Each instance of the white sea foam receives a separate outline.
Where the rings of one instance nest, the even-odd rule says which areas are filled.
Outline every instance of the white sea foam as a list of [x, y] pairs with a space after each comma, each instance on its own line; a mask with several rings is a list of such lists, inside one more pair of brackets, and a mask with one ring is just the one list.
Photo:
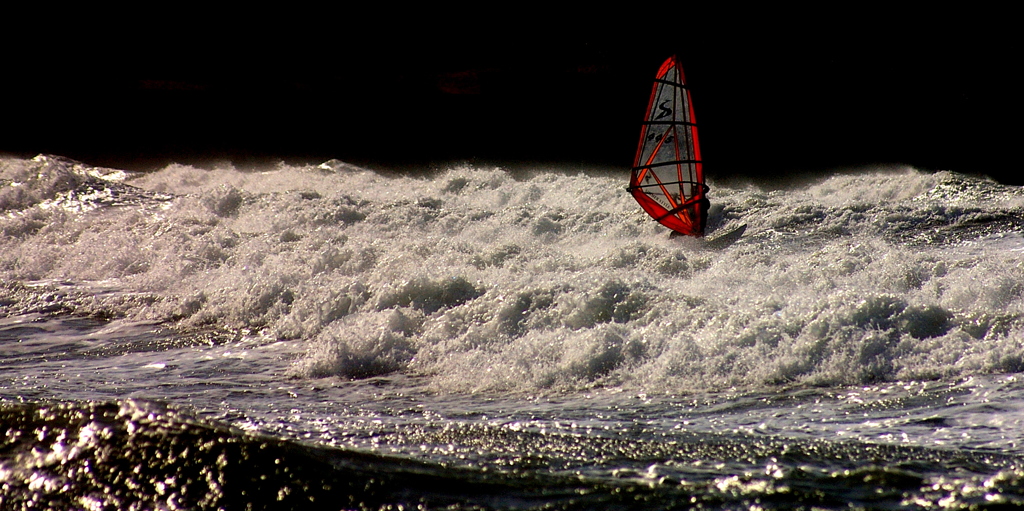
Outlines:
[[[1008, 242], [1024, 222], [1024, 195], [1017, 189], [950, 173], [922, 173], [909, 169], [840, 174], [785, 191], [712, 185], [712, 226], [747, 222], [747, 235], [731, 247], [712, 251], [693, 239], [670, 239], [666, 231], [641, 213], [623, 188], [623, 176], [545, 171], [514, 176], [504, 170], [457, 167], [423, 176], [393, 176], [333, 161], [310, 167], [281, 165], [259, 171], [172, 165], [154, 173], [117, 175], [126, 185], [84, 166], [55, 158], [0, 162], [0, 272], [8, 289], [4, 307], [28, 310], [48, 291], [16, 284], [47, 279], [74, 283], [61, 298], [69, 309], [138, 321], [159, 321], [186, 330], [210, 326], [258, 331], [307, 345], [291, 372], [300, 378], [361, 377], [397, 372], [426, 376], [439, 390], [536, 389], [619, 385], [666, 392], [776, 383], [851, 383], [1024, 370], [1024, 261], [1018, 244]], [[116, 186], [117, 203], [78, 192]], [[105, 293], [90, 292], [91, 281], [104, 281]]]

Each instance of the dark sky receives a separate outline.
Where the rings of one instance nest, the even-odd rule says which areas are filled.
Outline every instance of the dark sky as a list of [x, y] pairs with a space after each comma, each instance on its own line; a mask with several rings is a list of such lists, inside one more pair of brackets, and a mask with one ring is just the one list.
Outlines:
[[375, 15], [293, 10], [224, 15], [183, 10], [158, 11], [127, 23], [90, 12], [55, 19], [23, 18], [19, 28], [2, 36], [0, 152], [24, 156], [52, 152], [99, 165], [145, 170], [172, 161], [197, 163], [227, 159], [239, 164], [340, 159], [368, 166], [411, 169], [436, 167], [454, 161], [526, 166], [541, 163], [576, 169], [629, 167], [655, 70], [668, 55], [679, 54], [692, 88], [706, 171], [713, 176], [746, 176], [770, 180], [777, 174], [823, 173], [871, 164], [908, 164], [924, 169], [986, 174], [1009, 183], [1024, 184], [1017, 156], [1021, 103], [1014, 76], [1022, 59], [1017, 34], [1005, 12], [922, 12], [899, 16], [883, 11], [780, 11], [740, 12], [692, 8], [678, 11], [674, 29], [663, 19], [643, 19], [641, 10], [554, 18], [525, 14], [464, 16], [423, 10], [392, 20], [383, 7]]

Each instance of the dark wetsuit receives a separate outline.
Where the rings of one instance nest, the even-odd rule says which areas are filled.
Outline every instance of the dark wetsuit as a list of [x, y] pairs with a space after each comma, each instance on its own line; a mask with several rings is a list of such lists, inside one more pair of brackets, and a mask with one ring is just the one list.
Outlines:
[[698, 201], [700, 214], [700, 218], [701, 234], [703, 234], [703, 231], [707, 224], [708, 212], [710, 206], [710, 202], [706, 196], [702, 196], [700, 200]]

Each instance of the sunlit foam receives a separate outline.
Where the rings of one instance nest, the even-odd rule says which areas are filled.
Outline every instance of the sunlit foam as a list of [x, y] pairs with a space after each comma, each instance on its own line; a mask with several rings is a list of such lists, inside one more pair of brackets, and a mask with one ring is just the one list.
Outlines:
[[[6, 282], [67, 281], [81, 293], [66, 303], [69, 309], [161, 323], [188, 331], [213, 326], [303, 342], [306, 354], [293, 364], [292, 376], [358, 378], [400, 372], [425, 376], [441, 390], [586, 388], [594, 385], [636, 387], [654, 391], [791, 383], [855, 383], [1024, 370], [1021, 240], [1015, 211], [1023, 202], [1019, 190], [951, 173], [921, 173], [911, 169], [839, 174], [788, 190], [712, 186], [713, 227], [747, 223], [746, 235], [730, 248], [712, 250], [693, 239], [670, 239], [666, 230], [643, 215], [623, 188], [624, 175], [544, 172], [512, 176], [503, 170], [459, 167], [420, 176], [392, 176], [334, 161], [310, 167], [284, 165], [259, 171], [172, 165], [151, 174], [125, 175], [118, 203], [81, 192], [92, 172], [55, 161], [5, 160], [0, 180], [7, 180], [0, 270]], [[71, 192], [82, 208], [46, 208]], [[42, 304], [46, 285], [16, 296]], [[116, 292], [89, 294], [87, 281], [101, 281]]]

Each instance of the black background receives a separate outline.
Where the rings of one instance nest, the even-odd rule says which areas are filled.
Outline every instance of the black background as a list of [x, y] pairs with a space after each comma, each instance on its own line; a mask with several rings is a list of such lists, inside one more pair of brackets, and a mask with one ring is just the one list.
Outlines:
[[556, 17], [524, 10], [486, 14], [379, 6], [372, 13], [297, 9], [215, 13], [182, 7], [133, 15], [88, 11], [14, 16], [2, 38], [0, 152], [26, 157], [49, 152], [100, 165], [139, 170], [157, 168], [171, 161], [199, 164], [229, 160], [238, 166], [322, 161], [333, 158], [376, 168], [415, 171], [461, 162], [524, 168], [541, 165], [573, 170], [629, 168], [655, 71], [667, 56], [678, 54], [692, 89], [706, 172], [714, 178], [747, 177], [769, 182], [881, 164], [989, 175], [1005, 183], [1024, 184], [1018, 160], [1020, 104], [1016, 75], [1021, 63], [1018, 32], [1007, 12], [922, 11], [899, 14], [881, 7], [823, 11], [696, 7], [681, 3], [665, 15], [639, 7]]

